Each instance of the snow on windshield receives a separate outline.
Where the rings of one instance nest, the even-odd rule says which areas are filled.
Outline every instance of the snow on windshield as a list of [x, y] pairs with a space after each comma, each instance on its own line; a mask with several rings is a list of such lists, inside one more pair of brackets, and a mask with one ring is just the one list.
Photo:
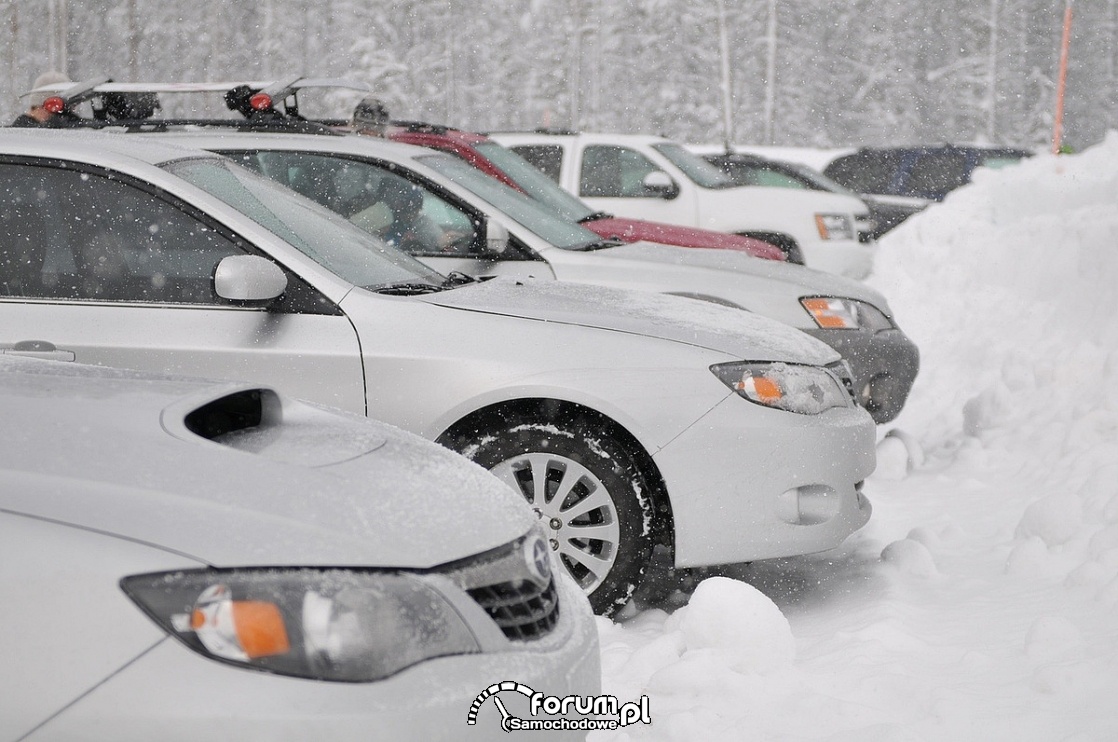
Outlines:
[[593, 732], [589, 740], [949, 740], [957, 742], [1118, 739], [1118, 689], [1118, 468], [1118, 324], [1112, 319], [1118, 261], [1118, 134], [1078, 156], [1041, 156], [1007, 169], [977, 172], [975, 180], [884, 238], [870, 284], [887, 295], [900, 324], [922, 349], [921, 371], [904, 413], [880, 435], [878, 470], [865, 485], [875, 513], [867, 526], [834, 552], [725, 569], [735, 580], [708, 579], [675, 594], [676, 583], [664, 583], [656, 602], [624, 623], [599, 618], [605, 691], [625, 698], [649, 694], [653, 726], [619, 733]]

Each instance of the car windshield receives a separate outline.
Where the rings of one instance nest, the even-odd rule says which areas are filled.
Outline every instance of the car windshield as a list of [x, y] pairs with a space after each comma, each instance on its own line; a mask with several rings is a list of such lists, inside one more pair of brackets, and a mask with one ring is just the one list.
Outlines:
[[811, 183], [817, 190], [831, 191], [860, 198], [860, 195], [823, 174], [807, 166], [796, 163], [781, 163], [781, 166], [786, 167], [804, 180]]
[[716, 166], [678, 144], [672, 143], [660, 143], [652, 146], [677, 167], [690, 179], [701, 187], [712, 189], [720, 189], [736, 187], [736, 183], [729, 176]]
[[551, 245], [570, 250], [584, 250], [602, 242], [597, 234], [562, 216], [553, 209], [485, 174], [457, 157], [441, 154], [434, 154], [415, 158], [420, 162], [438, 172], [479, 197]]
[[586, 204], [563, 189], [554, 181], [518, 154], [495, 142], [481, 142], [474, 147], [495, 165], [524, 192], [560, 213], [566, 219], [577, 222], [591, 216], [596, 212]]
[[404, 283], [429, 283], [436, 286], [444, 283], [444, 277], [408, 255], [392, 247], [314, 202], [251, 171], [226, 160], [197, 158], [164, 163], [163, 168], [227, 204], [343, 279], [358, 286], [372, 289]]

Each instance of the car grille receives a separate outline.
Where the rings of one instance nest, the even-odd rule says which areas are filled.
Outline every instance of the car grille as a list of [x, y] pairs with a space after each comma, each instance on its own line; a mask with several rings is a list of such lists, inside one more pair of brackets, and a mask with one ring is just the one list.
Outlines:
[[524, 556], [525, 542], [535, 534], [529, 535], [503, 547], [444, 567], [439, 570], [465, 591], [490, 617], [509, 640], [530, 641], [547, 636], [558, 623], [560, 615], [560, 603], [555, 575], [533, 574]]
[[555, 582], [552, 578], [544, 588], [532, 580], [498, 584], [466, 591], [493, 619], [508, 638], [516, 640], [531, 640], [544, 636], [554, 628], [559, 618], [559, 603]]

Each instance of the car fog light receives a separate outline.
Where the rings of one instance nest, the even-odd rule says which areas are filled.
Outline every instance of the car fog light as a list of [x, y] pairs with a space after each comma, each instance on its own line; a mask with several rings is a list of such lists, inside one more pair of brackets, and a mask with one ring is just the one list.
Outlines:
[[776, 498], [776, 515], [782, 520], [793, 525], [814, 525], [826, 522], [835, 516], [839, 510], [839, 497], [832, 488], [822, 485], [807, 485], [787, 490]]

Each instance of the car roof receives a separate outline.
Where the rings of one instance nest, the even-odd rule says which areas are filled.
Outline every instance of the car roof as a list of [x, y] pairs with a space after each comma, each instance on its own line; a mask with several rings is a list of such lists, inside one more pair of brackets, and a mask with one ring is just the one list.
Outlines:
[[378, 137], [353, 134], [338, 136], [323, 136], [315, 134], [295, 133], [231, 131], [215, 129], [165, 132], [153, 132], [139, 138], [144, 139], [150, 138], [163, 142], [180, 142], [187, 148], [210, 150], [250, 148], [254, 146], [293, 150], [315, 151], [370, 156], [379, 153], [384, 157], [412, 159], [416, 156], [440, 156], [440, 153], [424, 147], [392, 141]]
[[662, 136], [646, 134], [629, 134], [598, 132], [579, 132], [544, 130], [534, 131], [496, 131], [488, 132], [489, 136], [494, 139], [511, 143], [545, 142], [550, 139], [561, 139], [574, 140], [586, 144], [615, 144], [646, 145], [666, 143], [670, 143], [674, 141]]
[[0, 128], [0, 154], [62, 159], [121, 169], [125, 169], [138, 163], [157, 165], [171, 161], [195, 157], [213, 155], [165, 141], [130, 138], [126, 141], [110, 133], [82, 130]]

